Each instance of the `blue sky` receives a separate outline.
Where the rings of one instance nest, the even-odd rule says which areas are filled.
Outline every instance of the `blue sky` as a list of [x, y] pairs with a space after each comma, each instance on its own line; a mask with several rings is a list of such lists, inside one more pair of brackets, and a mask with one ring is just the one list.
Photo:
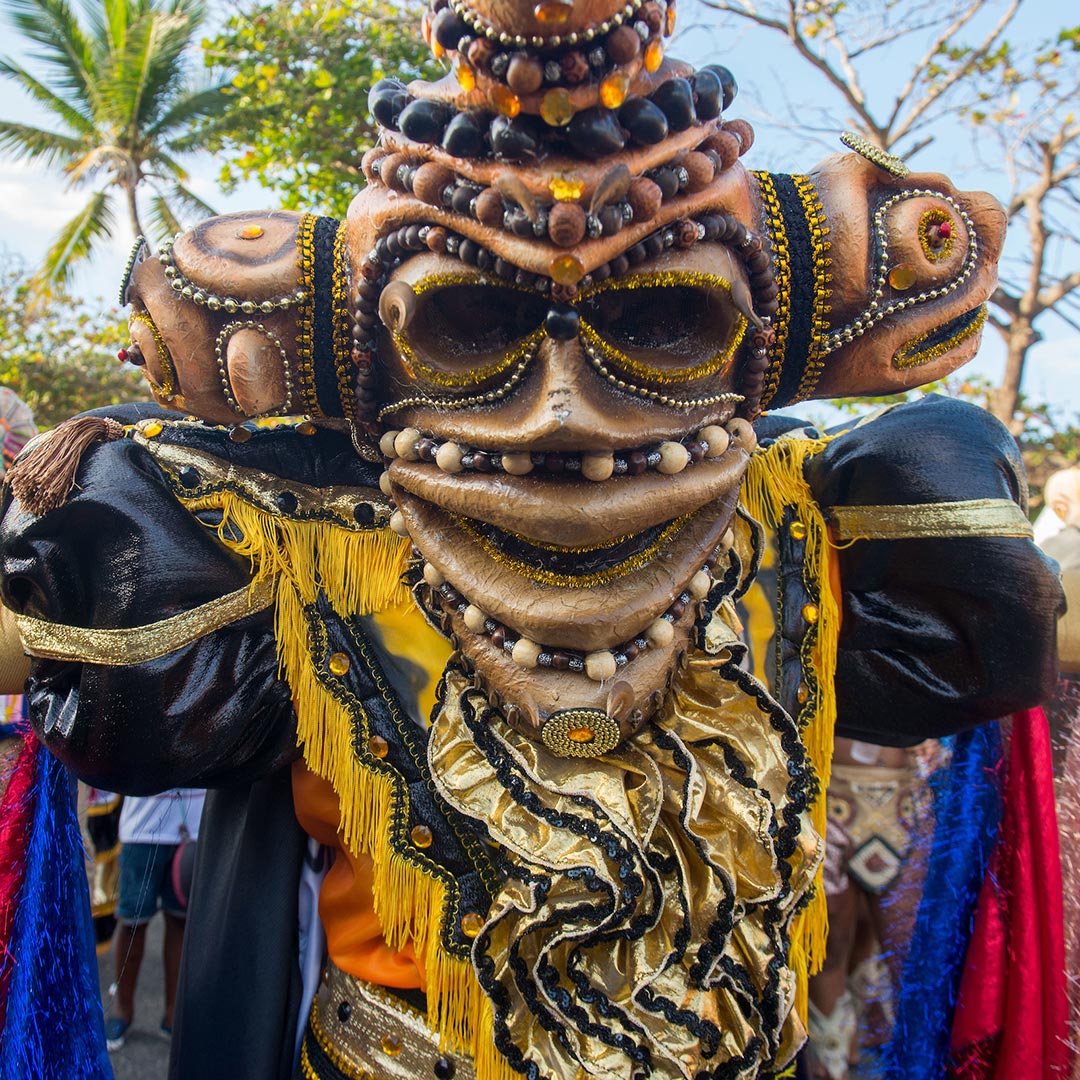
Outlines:
[[[787, 119], [794, 108], [818, 119], [822, 110], [838, 105], [819, 75], [811, 73], [780, 38], [683, 0], [680, 12], [682, 31], [672, 52], [696, 63], [723, 62], [734, 72], [742, 88], [733, 113], [749, 118], [758, 130], [758, 141], [746, 160], [748, 166], [783, 171], [805, 171], [826, 154], [842, 148], [838, 142], [824, 135], [814, 144], [794, 135], [791, 129], [769, 125], [769, 115]], [[61, 181], [42, 171], [0, 159], [0, 235], [3, 245], [32, 264], [40, 260], [53, 234], [84, 203], [85, 192], [67, 190]], [[1035, 399], [1053, 401], [1063, 412], [1080, 414], [1080, 335], [1049, 315], [1039, 326], [1047, 337], [1031, 351], [1024, 389]], [[1002, 199], [1007, 194], [1007, 180], [998, 162], [980, 162], [964, 129], [944, 127], [938, 139], [912, 161], [918, 168], [946, 171], [961, 187], [987, 189]], [[103, 297], [102, 306], [110, 305], [131, 240], [123, 224], [110, 244], [76, 277], [77, 292], [89, 300]], [[225, 198], [215, 186], [216, 167], [207, 159], [192, 159], [192, 188], [220, 211], [272, 205], [273, 194], [251, 185]], [[1036, 37], [1053, 32], [1062, 20], [1059, 6], [1042, 0], [1027, 0], [1018, 28], [1020, 35]], [[996, 332], [987, 331], [981, 352], [967, 369], [996, 379], [1004, 362], [1004, 350]], [[38, 123], [35, 107], [6, 82], [0, 82], [0, 117]], [[892, 71], [886, 57], [868, 88], [871, 93], [888, 94], [904, 72], [899, 64]], [[836, 107], [837, 136], [844, 126], [842, 108]], [[9, 49], [18, 44], [10, 33], [2, 39]], [[1073, 213], [1074, 233], [1080, 232], [1080, 214]]]

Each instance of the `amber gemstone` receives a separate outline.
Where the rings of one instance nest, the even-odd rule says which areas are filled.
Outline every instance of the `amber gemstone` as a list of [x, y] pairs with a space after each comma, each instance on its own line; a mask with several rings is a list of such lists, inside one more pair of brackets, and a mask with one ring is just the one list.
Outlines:
[[462, 89], [466, 91], [472, 91], [476, 86], [476, 75], [474, 70], [468, 62], [463, 58], [459, 56], [455, 61], [454, 66], [454, 71], [458, 82]]
[[556, 257], [549, 266], [550, 277], [559, 285], [573, 285], [580, 281], [585, 272], [584, 266], [577, 256], [568, 253]]
[[567, 125], [573, 117], [575, 112], [569, 92], [563, 88], [553, 88], [545, 94], [540, 107], [541, 116], [549, 126], [557, 127]]
[[463, 934], [469, 938], [475, 938], [483, 928], [484, 924], [484, 920], [481, 915], [475, 912], [468, 912], [461, 920], [461, 929]]
[[336, 652], [330, 655], [328, 664], [330, 672], [340, 677], [348, 672], [351, 665], [350, 658], [345, 654], [340, 652]]
[[500, 113], [510, 118], [516, 117], [521, 112], [521, 102], [517, 95], [508, 87], [501, 84], [495, 84], [489, 92], [489, 98], [494, 108]]
[[890, 286], [899, 291], [906, 291], [916, 284], [917, 278], [916, 268], [911, 263], [900, 263], [889, 272], [888, 279]]
[[388, 745], [387, 740], [380, 736], [375, 736], [369, 737], [368, 744], [368, 749], [373, 756], [379, 759], [385, 758], [388, 752]]
[[590, 728], [582, 726], [569, 729], [567, 732], [567, 737], [570, 741], [582, 744], [592, 742], [595, 737], [594, 731]]
[[672, 35], [674, 31], [676, 22], [676, 4], [675, 0], [667, 0], [667, 7], [665, 17], [664, 33], [668, 36]]
[[796, 520], [791, 523], [789, 531], [792, 538], [798, 541], [804, 540], [807, 535], [807, 527], [802, 521]]
[[238, 443], [245, 443], [251, 439], [253, 433], [251, 429], [242, 425], [237, 425], [230, 429], [229, 436], [231, 441]]
[[432, 845], [433, 839], [433, 835], [430, 829], [424, 825], [418, 825], [413, 827], [410, 834], [411, 841], [417, 848], [426, 849]]
[[603, 79], [600, 85], [600, 101], [607, 109], [617, 109], [624, 103], [629, 87], [629, 77], [623, 72], [615, 71]]
[[796, 694], [798, 702], [804, 705], [809, 698], [809, 689], [805, 683], [799, 683]]
[[260, 226], [255, 224], [251, 224], [244, 227], [237, 232], [237, 237], [241, 239], [250, 240], [260, 238], [264, 233], [264, 229]]
[[533, 12], [537, 21], [545, 26], [560, 26], [567, 22], [573, 10], [573, 4], [564, 0], [543, 0], [534, 6]]
[[556, 201], [573, 201], [579, 199], [584, 192], [584, 181], [571, 174], [556, 174], [551, 180], [549, 186], [552, 194]]
[[310, 421], [304, 421], [297, 426], [296, 430], [298, 434], [309, 436], [316, 434], [317, 430], [316, 425]]
[[401, 1050], [401, 1041], [399, 1037], [391, 1034], [387, 1034], [382, 1037], [381, 1045], [383, 1052], [390, 1056], [397, 1056]]
[[813, 604], [805, 604], [802, 609], [802, 615], [805, 621], [809, 624], [813, 624], [817, 622], [819, 617], [819, 609], [817, 605]]
[[151, 421], [142, 428], [142, 434], [148, 438], [152, 438], [160, 434], [163, 429], [163, 425], [157, 421]]
[[659, 39], [655, 39], [647, 45], [644, 55], [644, 66], [648, 72], [653, 73], [657, 71], [661, 65], [664, 57], [664, 51], [662, 43]]

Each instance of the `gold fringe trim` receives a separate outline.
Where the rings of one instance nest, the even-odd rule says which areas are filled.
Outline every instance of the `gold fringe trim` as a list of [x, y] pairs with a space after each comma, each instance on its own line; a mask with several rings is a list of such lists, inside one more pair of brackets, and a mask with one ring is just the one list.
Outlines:
[[[810, 821], [823, 841], [826, 834], [826, 792], [830, 777], [836, 715], [835, 678], [840, 617], [839, 603], [831, 584], [831, 548], [826, 523], [803, 474], [804, 462], [823, 450], [830, 439], [782, 439], [752, 457], [742, 491], [743, 504], [749, 513], [768, 527], [777, 530], [789, 508], [806, 527], [803, 579], [817, 608], [817, 620], [809, 625], [802, 647], [803, 671], [811, 692], [798, 717], [802, 739], [819, 782], [818, 796], [809, 809]], [[808, 905], [791, 921], [789, 961], [797, 977], [796, 1007], [805, 1024], [808, 1010], [808, 977], [820, 970], [825, 958], [828, 925], [826, 900], [819, 867]]]
[[366, 732], [355, 738], [351, 713], [327, 686], [332, 677], [317, 670], [311, 656], [321, 654], [320, 624], [310, 624], [305, 608], [315, 602], [321, 587], [334, 610], [344, 617], [378, 612], [414, 601], [402, 580], [409, 543], [386, 529], [355, 531], [324, 522], [290, 520], [263, 511], [224, 491], [184, 502], [189, 510], [220, 509], [224, 515], [217, 531], [225, 546], [251, 559], [255, 584], [272, 575], [277, 579], [275, 626], [280, 672], [292, 690], [300, 743], [309, 769], [330, 782], [340, 801], [342, 841], [353, 854], [372, 857], [374, 908], [389, 947], [399, 950], [410, 942], [427, 975], [428, 1024], [448, 1049], [469, 1054], [477, 1061], [477, 1080], [512, 1080], [514, 1075], [505, 1059], [494, 1049], [491, 1005], [476, 979], [469, 960], [452, 957], [442, 948], [440, 939], [447, 906], [446, 883], [433, 872], [405, 859], [390, 845], [395, 781], [390, 773], [362, 763], [355, 746], [367, 746]]

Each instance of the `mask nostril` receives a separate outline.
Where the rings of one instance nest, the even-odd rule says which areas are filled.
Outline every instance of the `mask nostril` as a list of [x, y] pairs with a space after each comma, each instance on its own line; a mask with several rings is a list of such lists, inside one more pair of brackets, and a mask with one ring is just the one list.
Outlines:
[[555, 340], [562, 341], [568, 341], [578, 337], [580, 330], [580, 318], [576, 310], [562, 304], [551, 307], [544, 320], [544, 329], [547, 335]]

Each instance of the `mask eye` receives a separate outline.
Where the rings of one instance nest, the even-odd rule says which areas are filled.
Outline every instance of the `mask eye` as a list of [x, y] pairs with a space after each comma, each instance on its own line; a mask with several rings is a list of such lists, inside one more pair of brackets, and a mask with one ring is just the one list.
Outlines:
[[538, 332], [550, 304], [538, 295], [504, 286], [474, 283], [454, 284], [422, 290], [422, 282], [416, 312], [403, 334], [397, 336], [397, 344], [405, 365], [418, 379], [443, 387], [474, 387], [502, 373], [515, 361], [522, 342]]
[[641, 379], [664, 382], [693, 379], [726, 372], [745, 331], [745, 320], [732, 303], [729, 288], [718, 280], [716, 287], [704, 287], [694, 284], [627, 284], [599, 291], [578, 302], [578, 309], [591, 334], [603, 346], [607, 359]]

